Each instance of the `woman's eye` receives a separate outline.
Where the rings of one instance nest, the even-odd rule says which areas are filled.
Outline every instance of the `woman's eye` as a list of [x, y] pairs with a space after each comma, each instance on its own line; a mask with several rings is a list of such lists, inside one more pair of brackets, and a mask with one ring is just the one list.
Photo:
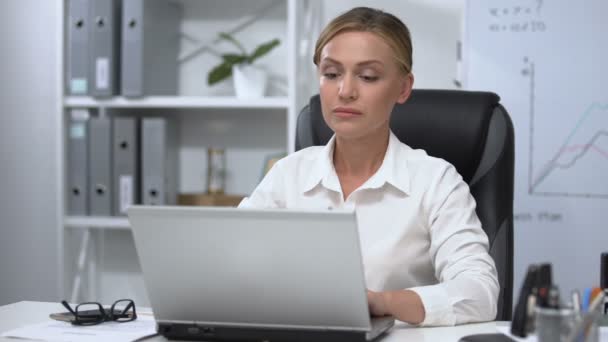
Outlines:
[[323, 74], [323, 76], [329, 79], [335, 79], [337, 77], [337, 73], [336, 73], [327, 72]]
[[378, 80], [378, 78], [377, 76], [373, 76], [361, 75], [360, 78], [367, 82], [373, 82], [377, 80]]

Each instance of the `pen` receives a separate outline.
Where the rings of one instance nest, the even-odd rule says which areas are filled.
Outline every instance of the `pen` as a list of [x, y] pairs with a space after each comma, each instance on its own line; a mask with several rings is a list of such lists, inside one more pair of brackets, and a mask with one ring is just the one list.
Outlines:
[[578, 290], [573, 290], [571, 294], [572, 306], [574, 311], [577, 317], [580, 314], [581, 310], [581, 301], [580, 294]]
[[[604, 292], [601, 288], [597, 287], [593, 287], [595, 288], [592, 288], [590, 297], [589, 302], [593, 302], [597, 297], [604, 294]], [[603, 313], [604, 311], [604, 302], [600, 303], [599, 313]]]
[[591, 299], [591, 293], [592, 289], [590, 288], [585, 288], [583, 292], [581, 304], [581, 311], [583, 312], [587, 312]]
[[581, 320], [574, 328], [570, 333], [565, 342], [575, 342], [580, 335], [591, 325], [600, 313], [601, 303], [603, 303], [605, 297], [603, 292], [601, 292], [600, 295], [596, 296], [592, 303], [589, 305], [589, 309], [587, 313], [583, 316]]

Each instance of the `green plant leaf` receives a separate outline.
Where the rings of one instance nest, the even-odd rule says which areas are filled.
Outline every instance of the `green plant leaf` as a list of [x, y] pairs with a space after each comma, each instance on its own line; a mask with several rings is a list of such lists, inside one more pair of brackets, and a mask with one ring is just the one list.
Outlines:
[[223, 54], [222, 57], [226, 63], [232, 64], [233, 65], [242, 63], [246, 61], [247, 57], [246, 55], [230, 54]]
[[232, 64], [225, 62], [224, 62], [219, 65], [215, 67], [209, 72], [207, 81], [208, 85], [212, 85], [221, 81], [231, 76], [232, 74]]
[[230, 42], [236, 46], [242, 53], [244, 55], [248, 54], [247, 53], [243, 46], [231, 35], [227, 33], [223, 32], [219, 32], [219, 37]]
[[256, 48], [252, 55], [247, 59], [250, 64], [257, 59], [263, 56], [269, 52], [274, 48], [280, 44], [280, 42], [277, 38], [273, 40], [268, 42], [260, 45]]

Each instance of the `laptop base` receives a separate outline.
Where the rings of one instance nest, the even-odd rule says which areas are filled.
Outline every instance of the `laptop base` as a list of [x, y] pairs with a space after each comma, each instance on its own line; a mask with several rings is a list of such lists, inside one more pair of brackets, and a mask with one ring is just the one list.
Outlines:
[[295, 342], [311, 341], [320, 342], [366, 342], [368, 341], [366, 332], [356, 331], [325, 331], [303, 330], [251, 328], [219, 327], [202, 326], [193, 324], [158, 323], [157, 328], [158, 333], [170, 340], [213, 341], [244, 341]]

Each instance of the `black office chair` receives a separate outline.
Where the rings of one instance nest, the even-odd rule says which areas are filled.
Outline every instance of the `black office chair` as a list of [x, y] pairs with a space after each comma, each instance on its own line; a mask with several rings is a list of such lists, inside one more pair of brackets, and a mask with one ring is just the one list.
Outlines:
[[[490, 253], [496, 264], [500, 286], [497, 320], [510, 320], [512, 311], [513, 273], [513, 206], [514, 184], [514, 135], [512, 121], [495, 93], [445, 90], [422, 90], [416, 89], [405, 104], [395, 106], [390, 123], [391, 129], [400, 140], [413, 148], [424, 149], [429, 155], [442, 158], [453, 164], [463, 178], [469, 185], [471, 192], [477, 203], [477, 213], [490, 240]], [[319, 95], [315, 95], [310, 100], [309, 105], [303, 108], [298, 117], [296, 137], [296, 150], [315, 145], [325, 145], [334, 134], [324, 121], [321, 112]]]

